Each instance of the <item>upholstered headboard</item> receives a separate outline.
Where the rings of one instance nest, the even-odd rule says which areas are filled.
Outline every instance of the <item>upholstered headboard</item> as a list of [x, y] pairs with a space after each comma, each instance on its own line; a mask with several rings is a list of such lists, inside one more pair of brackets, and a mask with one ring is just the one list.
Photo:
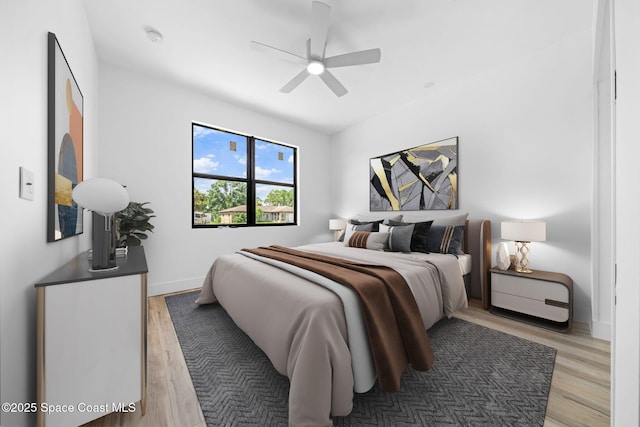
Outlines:
[[481, 300], [483, 309], [489, 309], [489, 285], [490, 277], [489, 270], [491, 267], [492, 254], [491, 256], [491, 222], [488, 220], [466, 220], [464, 244], [464, 251], [472, 256], [472, 272], [469, 278], [468, 289], [468, 296], [471, 298], [477, 298]]

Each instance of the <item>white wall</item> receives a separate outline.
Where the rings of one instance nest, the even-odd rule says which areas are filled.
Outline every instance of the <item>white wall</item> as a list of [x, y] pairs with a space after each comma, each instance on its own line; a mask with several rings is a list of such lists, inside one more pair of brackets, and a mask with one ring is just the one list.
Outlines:
[[[149, 202], [157, 217], [152, 220], [155, 230], [144, 244], [149, 264], [149, 282], [151, 294], [199, 287], [211, 263], [217, 256], [243, 248], [272, 244], [295, 245], [313, 241], [329, 241], [332, 235], [328, 228], [331, 199], [328, 182], [330, 161], [328, 137], [293, 124], [229, 104], [190, 89], [136, 74], [114, 66], [101, 63], [100, 73], [101, 113], [100, 132], [102, 142], [99, 155], [100, 175], [114, 179], [127, 186], [132, 200]], [[191, 187], [192, 153], [191, 124], [192, 120], [281, 142], [299, 147], [299, 226], [283, 227], [257, 227], [226, 229], [191, 229]]]
[[614, 372], [612, 383], [614, 399], [612, 403], [612, 424], [616, 426], [640, 426], [640, 245], [640, 223], [637, 216], [640, 211], [640, 170], [638, 166], [640, 133], [640, 50], [640, 3], [636, 0], [615, 0], [613, 4], [616, 72], [617, 80], [615, 157], [616, 161], [616, 262], [617, 266], [616, 301], [612, 361]]
[[591, 285], [590, 272], [590, 216], [592, 192], [592, 70], [591, 32], [585, 32], [573, 36], [534, 54], [519, 59], [455, 86], [426, 91], [422, 99], [368, 120], [332, 137], [334, 164], [332, 186], [337, 214], [345, 216], [369, 211], [368, 158], [454, 136], [459, 136], [459, 193], [460, 211], [469, 212], [471, 217], [493, 220], [493, 245], [500, 241], [500, 220], [515, 218], [547, 220], [547, 242], [532, 244], [531, 268], [566, 273], [574, 279], [575, 319], [584, 322], [591, 321], [590, 304]]
[[[34, 283], [89, 246], [90, 232], [55, 243], [46, 243], [47, 123], [47, 31], [56, 34], [84, 97], [84, 165], [85, 175], [95, 172], [95, 148], [97, 144], [98, 66], [82, 2], [78, 0], [59, 0], [52, 2], [33, 0], [0, 0], [0, 51], [2, 58], [0, 73], [2, 152], [0, 161], [3, 237], [0, 251], [2, 277], [0, 283], [0, 402], [35, 402], [35, 342], [35, 294]], [[35, 184], [35, 201], [28, 201], [18, 198], [18, 172], [20, 165], [34, 172]], [[0, 412], [0, 426], [34, 425], [34, 416]]]

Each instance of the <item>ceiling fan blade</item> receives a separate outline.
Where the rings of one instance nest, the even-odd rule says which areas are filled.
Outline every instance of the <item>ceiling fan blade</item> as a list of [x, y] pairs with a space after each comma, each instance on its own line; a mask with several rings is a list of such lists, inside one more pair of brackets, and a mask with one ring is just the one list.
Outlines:
[[255, 41], [250, 41], [250, 47], [254, 50], [265, 53], [272, 54], [272, 53], [277, 55], [281, 58], [290, 61], [303, 64], [307, 64], [308, 60], [305, 58], [296, 54], [287, 51]]
[[303, 82], [309, 75], [309, 74], [306, 68], [305, 68], [284, 86], [280, 89], [280, 92], [287, 93], [289, 93]]
[[327, 58], [323, 61], [326, 68], [331, 68], [347, 66], [367, 64], [380, 62], [381, 56], [381, 52], [379, 48], [372, 49], [348, 53]]
[[326, 4], [319, 1], [312, 1], [312, 18], [311, 35], [310, 56], [316, 59], [323, 59], [324, 53], [330, 19], [330, 14], [331, 8]]
[[344, 95], [348, 92], [346, 88], [336, 79], [336, 77], [327, 70], [326, 70], [321, 74], [319, 76], [329, 88], [333, 91], [336, 96], [340, 97]]

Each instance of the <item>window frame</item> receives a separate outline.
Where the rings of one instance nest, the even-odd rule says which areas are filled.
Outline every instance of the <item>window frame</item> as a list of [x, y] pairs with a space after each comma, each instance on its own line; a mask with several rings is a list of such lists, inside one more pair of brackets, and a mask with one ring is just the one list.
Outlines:
[[[192, 204], [191, 215], [191, 229], [210, 228], [272, 227], [293, 226], [298, 226], [298, 147], [269, 139], [226, 129], [197, 122], [191, 122], [191, 133], [191, 163], [192, 167], [191, 182], [192, 186], [191, 193]], [[196, 126], [246, 138], [246, 178], [196, 172], [194, 168], [194, 130]], [[196, 224], [194, 220], [196, 211], [194, 194], [196, 189], [195, 182], [196, 178], [229, 181], [246, 183], [247, 189], [246, 198], [246, 224]], [[289, 183], [259, 179], [255, 177], [256, 154], [255, 145], [257, 140], [281, 146], [293, 150], [293, 182]], [[293, 189], [293, 222], [281, 223], [256, 223], [256, 189], [257, 185], [268, 185], [282, 187], [287, 187]]]

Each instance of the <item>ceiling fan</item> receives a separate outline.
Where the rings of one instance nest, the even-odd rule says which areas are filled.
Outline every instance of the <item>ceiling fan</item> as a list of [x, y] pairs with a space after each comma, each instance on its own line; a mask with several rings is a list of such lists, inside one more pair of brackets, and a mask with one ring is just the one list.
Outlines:
[[250, 41], [250, 46], [256, 50], [274, 53], [285, 59], [306, 65], [304, 69], [279, 90], [284, 93], [289, 93], [303, 82], [310, 75], [318, 75], [327, 86], [339, 97], [345, 95], [348, 91], [328, 69], [339, 67], [376, 63], [380, 61], [381, 53], [379, 48], [353, 52], [325, 58], [325, 50], [331, 10], [330, 6], [319, 1], [312, 1], [312, 10], [311, 36], [307, 43], [307, 56], [305, 57], [271, 46], [255, 41]]

